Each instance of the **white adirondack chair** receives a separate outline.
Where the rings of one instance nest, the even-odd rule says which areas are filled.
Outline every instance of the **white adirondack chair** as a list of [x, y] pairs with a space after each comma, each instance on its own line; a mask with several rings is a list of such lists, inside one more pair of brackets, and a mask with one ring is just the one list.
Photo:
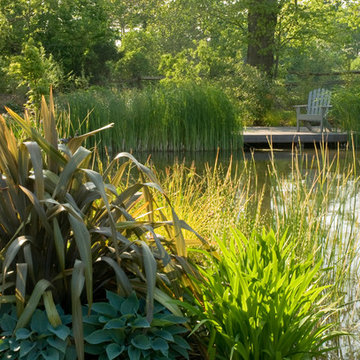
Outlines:
[[[304, 121], [306, 126], [312, 131], [311, 124], [320, 125], [320, 131], [323, 132], [324, 126], [331, 131], [331, 127], [326, 120], [327, 113], [331, 107], [330, 103], [331, 95], [331, 91], [321, 88], [310, 91], [308, 98], [308, 105], [295, 105], [297, 121], [297, 130], [299, 133], [300, 127], [300, 121]], [[302, 113], [300, 109], [303, 109], [306, 108], [306, 113]]]

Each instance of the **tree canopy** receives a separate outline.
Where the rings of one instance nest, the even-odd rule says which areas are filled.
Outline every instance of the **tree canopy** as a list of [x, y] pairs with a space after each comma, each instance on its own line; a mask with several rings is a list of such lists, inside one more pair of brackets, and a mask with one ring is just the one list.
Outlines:
[[24, 85], [24, 75], [14, 64], [21, 64], [21, 57], [26, 57], [25, 50], [36, 47], [41, 54], [42, 61], [52, 62], [53, 75], [44, 75], [49, 79], [56, 77], [55, 83], [64, 88], [81, 84], [123, 84], [128, 80], [144, 76], [166, 76], [174, 79], [179, 78], [216, 80], [236, 74], [246, 64], [257, 69], [271, 80], [291, 78], [294, 73], [306, 73], [324, 71], [346, 71], [359, 68], [360, 32], [360, 6], [358, 1], [344, 0], [242, 0], [219, 1], [215, 0], [51, 0], [47, 1], [37, 0], [1, 0], [0, 5], [0, 64], [2, 72], [7, 74], [9, 88], [15, 84]]

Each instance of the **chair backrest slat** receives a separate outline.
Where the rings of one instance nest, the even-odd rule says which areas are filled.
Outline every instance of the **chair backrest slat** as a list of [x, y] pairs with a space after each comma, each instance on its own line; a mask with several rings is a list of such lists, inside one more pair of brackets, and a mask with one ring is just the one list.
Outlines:
[[322, 107], [327, 106], [329, 106], [330, 103], [331, 93], [330, 91], [322, 88], [318, 88], [320, 89], [316, 89], [309, 92], [308, 103], [308, 114], [314, 115], [318, 115], [321, 113]]

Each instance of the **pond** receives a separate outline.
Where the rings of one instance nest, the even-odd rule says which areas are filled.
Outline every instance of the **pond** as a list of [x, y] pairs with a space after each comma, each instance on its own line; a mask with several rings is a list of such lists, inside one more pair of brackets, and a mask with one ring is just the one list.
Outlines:
[[[307, 149], [299, 152], [283, 151], [260, 151], [232, 154], [223, 152], [217, 153], [155, 153], [151, 155], [151, 161], [159, 171], [180, 161], [189, 167], [194, 165], [198, 174], [205, 174], [206, 164], [213, 167], [216, 162], [226, 168], [232, 161], [232, 171], [234, 177], [245, 168], [253, 168], [245, 174], [250, 180], [252, 191], [262, 192], [261, 196], [255, 194], [254, 198], [261, 202], [260, 211], [264, 221], [258, 225], [279, 229], [279, 233], [286, 231], [299, 239], [299, 252], [315, 257], [321, 255], [324, 260], [324, 266], [332, 269], [326, 278], [327, 283], [334, 284], [333, 301], [341, 301], [343, 306], [336, 320], [340, 322], [340, 328], [356, 334], [353, 338], [345, 337], [341, 340], [341, 350], [331, 358], [356, 359], [360, 350], [358, 333], [360, 284], [359, 272], [360, 256], [360, 182], [359, 178], [360, 166], [360, 153], [349, 150], [340, 151], [334, 150], [323, 151], [311, 149]], [[139, 153], [135, 156], [142, 162], [147, 162], [148, 155]], [[247, 202], [254, 195], [248, 194]]]

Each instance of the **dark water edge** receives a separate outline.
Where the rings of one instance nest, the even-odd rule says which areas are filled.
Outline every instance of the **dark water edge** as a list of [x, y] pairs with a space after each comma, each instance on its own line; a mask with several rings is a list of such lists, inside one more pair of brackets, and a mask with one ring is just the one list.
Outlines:
[[[148, 163], [152, 165], [158, 170], [162, 170], [177, 163], [184, 163], [186, 167], [195, 166], [199, 175], [203, 171], [206, 165], [214, 167], [215, 163], [227, 168], [231, 162], [233, 168], [241, 169], [244, 165], [244, 161], [254, 161], [258, 174], [261, 175], [266, 172], [271, 161], [273, 159], [276, 167], [280, 174], [284, 175], [291, 172], [292, 161], [294, 156], [302, 159], [302, 161], [310, 163], [312, 159], [318, 157], [322, 161], [323, 152], [310, 147], [309, 149], [295, 150], [286, 149], [282, 150], [274, 150], [260, 149], [249, 151], [244, 151], [230, 152], [226, 151], [178, 152], [134, 152], [133, 154], [137, 160], [144, 164]], [[328, 154], [328, 160], [332, 161], [338, 154], [341, 167], [353, 161], [355, 157], [358, 168], [360, 164], [360, 151], [330, 149], [325, 152]]]

